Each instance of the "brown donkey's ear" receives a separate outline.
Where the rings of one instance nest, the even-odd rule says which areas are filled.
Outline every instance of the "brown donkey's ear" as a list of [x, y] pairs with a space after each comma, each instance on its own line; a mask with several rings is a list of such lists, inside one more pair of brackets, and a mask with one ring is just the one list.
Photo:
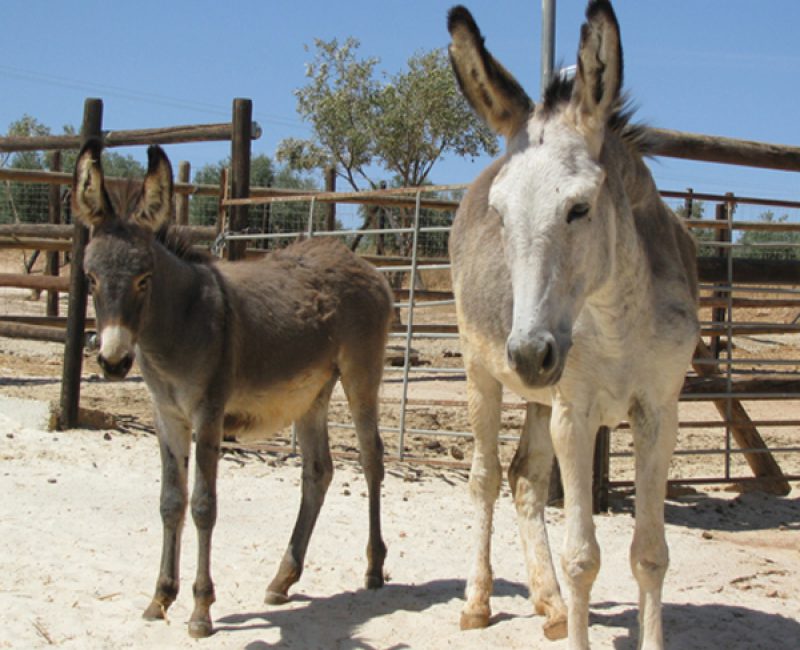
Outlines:
[[597, 155], [602, 144], [602, 138], [605, 126], [611, 114], [618, 107], [623, 77], [623, 60], [619, 26], [609, 0], [591, 0], [586, 11], [587, 22], [582, 26], [578, 57], [577, 72], [571, 102], [577, 126], [586, 136], [597, 140]]
[[535, 105], [516, 80], [485, 48], [483, 38], [470, 12], [464, 6], [455, 6], [448, 12], [448, 29], [451, 35], [449, 51], [452, 66], [459, 84], [464, 95], [477, 114], [483, 118], [493, 131], [509, 139], [526, 123]]
[[73, 176], [72, 191], [72, 209], [75, 216], [87, 226], [95, 227], [114, 217], [113, 209], [104, 185], [104, 178], [101, 163], [102, 144], [96, 139], [90, 139], [83, 147], [78, 156]]
[[136, 222], [143, 227], [154, 232], [158, 230], [168, 222], [172, 213], [173, 181], [172, 169], [169, 160], [161, 147], [155, 145], [148, 148], [148, 169], [144, 180], [142, 196], [133, 217]]

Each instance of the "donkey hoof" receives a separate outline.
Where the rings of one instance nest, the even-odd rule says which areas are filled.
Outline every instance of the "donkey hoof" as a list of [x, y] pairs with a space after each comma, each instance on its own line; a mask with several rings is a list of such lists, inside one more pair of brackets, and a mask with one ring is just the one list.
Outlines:
[[153, 600], [142, 614], [143, 619], [150, 621], [163, 620], [166, 618], [166, 607], [161, 603], [154, 601]]
[[289, 600], [288, 594], [267, 590], [265, 598], [265, 603], [269, 605], [281, 605], [286, 604]]
[[470, 613], [462, 612], [460, 620], [460, 629], [465, 630], [482, 629], [489, 626], [490, 618], [489, 613]]
[[546, 638], [552, 641], [562, 639], [567, 637], [567, 621], [565, 617], [561, 616], [553, 619], [554, 620], [547, 620], [543, 625], [543, 631]]
[[382, 574], [367, 574], [365, 577], [365, 587], [368, 589], [378, 589], [384, 586], [384, 579]]
[[190, 637], [195, 638], [205, 638], [211, 636], [213, 633], [213, 627], [211, 621], [207, 619], [203, 620], [190, 621], [188, 625], [188, 632]]

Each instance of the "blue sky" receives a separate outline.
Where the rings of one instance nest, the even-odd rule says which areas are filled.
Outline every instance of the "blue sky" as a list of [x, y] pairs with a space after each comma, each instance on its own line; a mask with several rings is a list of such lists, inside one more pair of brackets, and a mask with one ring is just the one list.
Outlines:
[[[0, 5], [3, 34], [0, 68], [0, 131], [27, 112], [59, 133], [63, 124], [80, 124], [84, 97], [95, 96], [105, 99], [105, 129], [129, 129], [229, 120], [233, 97], [250, 97], [254, 103], [254, 117], [265, 131], [253, 151], [273, 156], [278, 142], [285, 137], [305, 137], [309, 132], [296, 113], [292, 91], [305, 83], [304, 65], [311, 57], [304, 47], [315, 39], [353, 36], [361, 41], [361, 55], [381, 58], [380, 69], [394, 73], [413, 53], [447, 45], [446, 11], [454, 2], [438, 0], [320, 2], [143, 0], [135, 2], [4, 0]], [[627, 88], [638, 107], [637, 117], [653, 126], [785, 144], [800, 145], [800, 50], [796, 29], [800, 22], [800, 3], [795, 0], [676, 0], [653, 2], [618, 0], [614, 4], [621, 25]], [[473, 0], [467, 3], [486, 37], [487, 45], [535, 98], [539, 96], [540, 0]], [[700, 191], [797, 199], [797, 174], [659, 159], [650, 164], [662, 189], [694, 188]], [[575, 0], [559, 0], [557, 11], [556, 61], [573, 64], [585, 3]], [[439, 183], [469, 182], [489, 160], [445, 159], [434, 169], [432, 181]], [[188, 159], [195, 169], [229, 155], [226, 143], [172, 146], [167, 149], [173, 160]], [[143, 149], [125, 150], [144, 160]]]

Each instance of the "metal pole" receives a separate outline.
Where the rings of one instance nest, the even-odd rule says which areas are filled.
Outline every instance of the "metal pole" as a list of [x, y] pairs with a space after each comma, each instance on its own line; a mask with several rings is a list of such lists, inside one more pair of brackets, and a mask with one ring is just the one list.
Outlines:
[[402, 392], [400, 410], [399, 435], [399, 461], [404, 459], [404, 447], [406, 412], [409, 382], [409, 374], [411, 359], [411, 346], [413, 335], [413, 330], [416, 284], [418, 260], [418, 245], [420, 226], [421, 190], [416, 193], [416, 203], [414, 221], [412, 254], [409, 289], [407, 328], [405, 338], [405, 343]]
[[555, 47], [555, 30], [556, 0], [542, 0], [542, 24], [541, 47], [541, 79], [540, 92], [542, 96], [548, 86], [553, 75]]

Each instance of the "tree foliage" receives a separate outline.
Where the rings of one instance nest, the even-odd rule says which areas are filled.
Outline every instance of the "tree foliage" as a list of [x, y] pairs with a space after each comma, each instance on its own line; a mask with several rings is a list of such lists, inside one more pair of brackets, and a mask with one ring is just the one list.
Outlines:
[[[741, 257], [759, 259], [792, 260], [800, 259], [800, 231], [750, 230], [746, 230], [738, 239], [739, 246], [735, 252], [736, 256]], [[765, 224], [785, 224], [789, 218], [788, 213], [777, 218], [773, 211], [766, 211], [757, 217]]]
[[314, 56], [306, 71], [308, 83], [296, 91], [298, 114], [311, 125], [312, 137], [306, 140], [286, 139], [279, 146], [277, 157], [295, 168], [306, 170], [332, 168], [355, 190], [378, 187], [380, 178], [398, 178], [403, 186], [418, 186], [427, 181], [437, 160], [447, 153], [463, 156], [476, 156], [482, 153], [497, 154], [497, 139], [461, 98], [443, 49], [417, 54], [408, 61], [407, 69], [392, 75], [377, 76], [378, 58], [361, 58], [358, 54], [359, 42], [351, 37], [342, 42], [316, 39]]

